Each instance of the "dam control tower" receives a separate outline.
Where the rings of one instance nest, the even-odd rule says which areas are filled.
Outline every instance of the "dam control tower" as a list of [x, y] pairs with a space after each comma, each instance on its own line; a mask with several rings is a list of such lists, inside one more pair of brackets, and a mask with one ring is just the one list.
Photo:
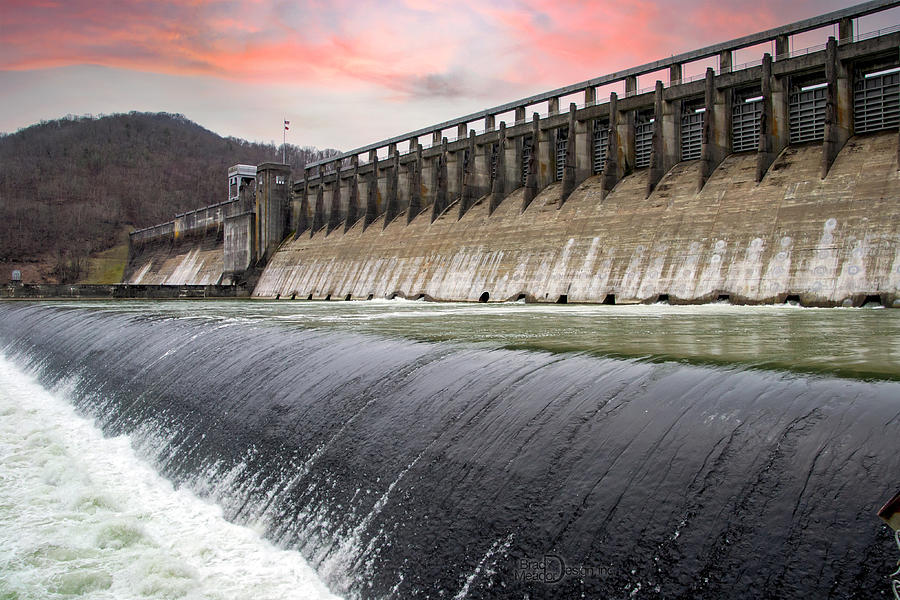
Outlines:
[[257, 167], [253, 165], [237, 164], [228, 169], [227, 175], [228, 179], [228, 202], [237, 201], [240, 197], [240, 193], [241, 189], [254, 184], [257, 176]]

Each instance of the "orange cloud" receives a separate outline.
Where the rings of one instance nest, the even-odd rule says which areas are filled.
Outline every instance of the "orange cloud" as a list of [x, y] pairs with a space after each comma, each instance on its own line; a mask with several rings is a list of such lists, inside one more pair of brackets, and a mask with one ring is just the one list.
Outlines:
[[165, 74], [211, 76], [251, 83], [277, 81], [347, 90], [366, 85], [381, 88], [393, 99], [429, 94], [488, 96], [507, 89], [511, 98], [522, 90], [544, 89], [578, 81], [842, 6], [853, 0], [801, 1], [789, 7], [767, 0], [749, 6], [734, 0], [621, 0], [615, 3], [566, 0], [501, 0], [491, 3], [474, 0], [316, 1], [285, 3], [272, 0], [69, 0], [65, 2], [5, 0], [2, 7], [4, 26], [0, 32], [0, 69], [20, 71], [83, 64], [93, 64]]

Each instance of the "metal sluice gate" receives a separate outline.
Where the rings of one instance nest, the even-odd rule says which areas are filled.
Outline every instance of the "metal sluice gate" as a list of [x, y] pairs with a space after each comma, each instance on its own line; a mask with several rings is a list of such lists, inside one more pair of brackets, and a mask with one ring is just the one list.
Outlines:
[[635, 127], [635, 168], [649, 167], [651, 151], [654, 125], [652, 119], [650, 122], [638, 123]]
[[593, 129], [592, 173], [596, 175], [602, 172], [605, 167], [608, 153], [609, 133], [609, 124], [595, 119]]
[[[866, 75], [855, 82], [853, 94], [853, 134], [859, 134], [900, 127], [900, 66], [887, 71]], [[788, 114], [791, 145], [824, 140], [827, 88], [824, 84], [816, 84], [790, 94], [788, 101]], [[732, 152], [756, 151], [759, 147], [760, 125], [763, 108], [763, 99], [759, 96], [736, 100], [732, 107]], [[701, 159], [703, 129], [706, 113], [701, 107], [682, 115], [680, 135], [681, 161]], [[592, 124], [591, 149], [592, 171], [594, 175], [602, 173], [607, 161], [609, 144], [609, 122], [597, 118]], [[635, 168], [649, 167], [654, 124], [652, 120], [636, 123], [634, 132]], [[567, 158], [568, 127], [556, 129], [555, 144], [555, 179], [562, 180]], [[523, 140], [522, 165], [522, 182], [527, 180], [529, 159], [533, 148], [531, 135]], [[492, 180], [496, 175], [496, 156], [492, 155], [491, 166]]]
[[869, 75], [857, 81], [854, 91], [854, 128], [856, 133], [863, 133], [896, 127], [900, 126], [900, 70], [888, 73]]
[[812, 89], [806, 89], [791, 94], [789, 100], [790, 143], [794, 144], [820, 140], [824, 139], [826, 108], [826, 87], [816, 87]]
[[692, 160], [701, 158], [702, 138], [702, 133], [705, 111], [696, 111], [682, 116], [681, 123], [681, 160]]
[[492, 184], [496, 181], [497, 175], [498, 159], [499, 161], [500, 143], [495, 143], [491, 145], [490, 162], [490, 180]]
[[762, 99], [751, 99], [753, 100], [735, 103], [732, 110], [732, 134], [733, 152], [741, 152], [753, 150], [757, 150], [759, 146], [760, 120], [762, 113]]
[[555, 175], [557, 181], [562, 181], [566, 165], [567, 158], [568, 136], [568, 128], [564, 127], [556, 130]]
[[523, 139], [522, 146], [522, 163], [521, 167], [522, 177], [522, 184], [526, 186], [529, 173], [529, 163], [533, 149], [533, 140], [531, 136], [528, 136]]

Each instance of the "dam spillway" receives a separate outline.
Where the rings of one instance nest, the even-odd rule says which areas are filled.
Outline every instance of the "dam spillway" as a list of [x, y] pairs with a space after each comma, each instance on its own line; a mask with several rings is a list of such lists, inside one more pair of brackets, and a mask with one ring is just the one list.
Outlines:
[[[889, 587], [884, 577], [894, 560], [890, 535], [874, 513], [894, 490], [900, 366], [893, 348], [900, 330], [900, 312], [870, 308], [833, 311], [729, 306], [575, 307], [419, 303], [399, 300], [351, 303], [228, 302], [0, 303], [0, 378], [12, 364], [95, 423], [113, 443], [127, 446], [180, 488], [219, 505], [225, 517], [304, 557], [334, 592], [349, 598], [669, 598], [872, 597]], [[15, 575], [54, 563], [74, 576], [87, 570], [115, 590], [134, 569], [104, 571], [95, 546], [111, 553], [108, 537], [78, 541], [60, 536], [37, 546], [21, 532], [20, 511], [3, 509], [4, 528], [14, 560], [5, 563]], [[154, 552], [152, 523], [130, 524], [125, 552]], [[30, 400], [19, 410], [15, 398], [3, 396], [4, 435], [18, 431], [20, 413], [38, 410]], [[55, 499], [70, 487], [50, 465], [43, 484]], [[651, 329], [657, 344], [627, 346], [634, 333]], [[110, 498], [89, 499], [90, 519], [109, 509]], [[0, 463], [3, 477], [22, 467], [16, 453]], [[693, 356], [686, 341], [700, 336], [709, 357]], [[41, 448], [51, 432], [38, 429], [25, 448]], [[760, 348], [771, 348], [778, 361], [759, 369]], [[297, 597], [259, 588], [258, 598]], [[75, 552], [93, 559], [86, 564], [64, 558]], [[148, 597], [172, 597], [167, 584]], [[571, 570], [562, 578], [552, 556]], [[819, 350], [823, 329], [832, 344]], [[460, 325], [448, 340], [447, 321]], [[871, 351], [855, 342], [870, 339]], [[601, 337], [609, 345], [592, 350]]]
[[[726, 298], [735, 303], [777, 303], [794, 299], [807, 306], [858, 306], [870, 301], [900, 307], [900, 237], [896, 225], [900, 203], [900, 64], [898, 27], [862, 34], [854, 31], [859, 18], [896, 6], [897, 2], [874, 1], [562, 88], [368, 145], [306, 167], [297, 180], [284, 165], [260, 164], [254, 187], [222, 204], [178, 216], [173, 222], [133, 233], [125, 283], [157, 285], [240, 284], [256, 297], [310, 299], [423, 298], [446, 301], [501, 301], [615, 303], [702, 303]], [[791, 51], [793, 36], [832, 25], [837, 35], [821, 46]], [[735, 65], [737, 51], [772, 44], [760, 60]], [[713, 58], [719, 66], [699, 76], [683, 76], [691, 65]], [[638, 89], [639, 80], [660, 76], [653, 89]], [[560, 111], [560, 101], [577, 96], [583, 101]], [[622, 84], [606, 101], [597, 93]], [[546, 113], [527, 118], [529, 108], [545, 108]]]

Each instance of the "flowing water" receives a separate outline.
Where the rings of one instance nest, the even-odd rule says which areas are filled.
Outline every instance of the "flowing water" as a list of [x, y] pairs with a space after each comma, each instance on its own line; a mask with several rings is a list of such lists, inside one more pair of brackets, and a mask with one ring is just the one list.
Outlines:
[[420, 302], [232, 302], [0, 303], [0, 598], [326, 598], [556, 598], [887, 597], [886, 575], [896, 558], [890, 535], [873, 514], [897, 487], [900, 402], [900, 312], [873, 308], [815, 310], [796, 307], [664, 306], [615, 307], [435, 304]]

